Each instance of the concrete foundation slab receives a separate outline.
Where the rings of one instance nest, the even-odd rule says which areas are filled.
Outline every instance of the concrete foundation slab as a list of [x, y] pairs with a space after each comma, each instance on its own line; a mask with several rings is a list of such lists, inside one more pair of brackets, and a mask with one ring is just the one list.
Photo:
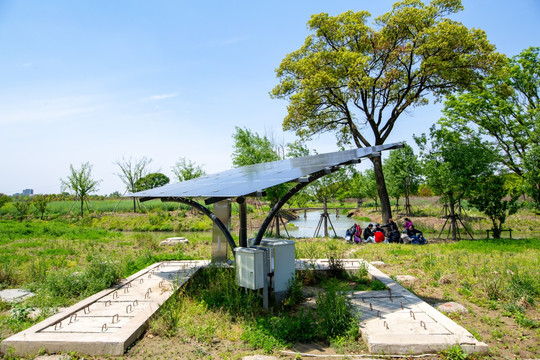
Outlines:
[[2, 301], [11, 302], [18, 302], [35, 295], [34, 293], [25, 290], [19, 289], [7, 289], [0, 291], [0, 298]]
[[[478, 341], [466, 330], [406, 289], [371, 264], [359, 259], [348, 259], [343, 261], [343, 267], [350, 272], [356, 269], [367, 269], [369, 276], [383, 282], [389, 290], [383, 291], [354, 291], [348, 294], [354, 307], [360, 314], [360, 330], [370, 352], [380, 354], [398, 354], [407, 355], [431, 353], [436, 353], [457, 344], [468, 353], [475, 353], [486, 354], [490, 350], [486, 344]], [[329, 261], [322, 259], [317, 260], [297, 259], [296, 264], [297, 270], [322, 270], [329, 269]], [[405, 275], [403, 280], [410, 281], [412, 277]]]
[[29, 328], [4, 340], [1, 344], [1, 350], [4, 354], [11, 347], [17, 355], [35, 354], [44, 349], [51, 353], [75, 351], [92, 355], [122, 355], [125, 351], [142, 333], [146, 329], [148, 320], [162, 304], [200, 268], [208, 265], [210, 261], [169, 261], [155, 264], [134, 274], [117, 286], [100, 292]]

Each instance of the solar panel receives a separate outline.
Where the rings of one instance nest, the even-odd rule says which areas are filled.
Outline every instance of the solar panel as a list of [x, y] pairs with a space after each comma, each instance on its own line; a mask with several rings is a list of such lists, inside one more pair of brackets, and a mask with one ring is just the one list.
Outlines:
[[147, 198], [182, 197], [186, 198], [193, 197], [209, 197], [224, 198], [244, 196], [255, 194], [273, 186], [297, 180], [326, 169], [358, 162], [362, 158], [368, 157], [379, 152], [403, 147], [402, 143], [392, 143], [394, 144], [381, 145], [302, 157], [240, 167], [178, 183], [170, 184], [160, 187], [127, 195], [133, 197]]

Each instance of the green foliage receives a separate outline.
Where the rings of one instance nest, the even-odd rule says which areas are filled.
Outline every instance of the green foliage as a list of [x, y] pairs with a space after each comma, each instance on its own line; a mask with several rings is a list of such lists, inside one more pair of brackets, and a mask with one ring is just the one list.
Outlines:
[[[282, 158], [278, 152], [277, 146], [266, 136], [261, 136], [257, 133], [245, 128], [235, 127], [235, 132], [233, 135], [234, 142], [233, 147], [232, 161], [234, 166], [238, 167], [263, 163], [281, 160]], [[277, 202], [282, 196], [286, 194], [291, 187], [289, 184], [282, 184], [266, 189], [266, 197], [271, 202], [271, 206]]]
[[66, 303], [70, 300], [90, 295], [107, 288], [116, 283], [122, 277], [122, 269], [119, 263], [114, 262], [98, 257], [92, 258], [88, 267], [83, 271], [75, 271], [67, 269], [60, 271], [48, 272], [43, 282], [37, 285], [39, 292], [42, 292], [53, 298], [55, 298], [62, 303]]
[[443, 201], [448, 202], [450, 212], [449, 213], [451, 221], [450, 225], [453, 240], [457, 238], [456, 205], [471, 194], [475, 188], [479, 188], [483, 179], [493, 174], [496, 165], [494, 152], [491, 146], [477, 137], [463, 138], [461, 133], [456, 132], [444, 127], [440, 128], [433, 126], [430, 130], [430, 144], [425, 135], [415, 138], [421, 150], [423, 170], [428, 185]]
[[254, 293], [241, 288], [236, 283], [235, 272], [231, 269], [216, 267], [209, 267], [203, 271], [199, 271], [196, 275], [194, 280], [190, 285], [189, 291], [195, 296], [200, 297], [209, 308], [215, 308], [224, 310], [234, 316], [240, 316], [246, 318], [250, 318], [262, 312], [262, 305], [259, 296]]
[[487, 136], [498, 144], [498, 152], [503, 165], [523, 178], [526, 184], [526, 190], [540, 208], [540, 85], [540, 47], [530, 47], [511, 59], [507, 59], [504, 66], [483, 81], [483, 86], [470, 89], [457, 95], [448, 97], [443, 110], [445, 117], [442, 122], [464, 133], [479, 133]]
[[513, 193], [508, 201], [506, 198], [509, 194], [509, 190], [505, 185], [505, 179], [501, 176], [492, 175], [482, 179], [481, 183], [468, 199], [469, 203], [488, 216], [492, 223], [493, 238], [500, 238], [502, 228], [508, 216], [516, 213], [518, 209], [517, 201], [518, 195]]
[[18, 280], [17, 278], [17, 274], [15, 270], [15, 265], [13, 261], [8, 261], [10, 262], [4, 262], [0, 264], [0, 288], [5, 288], [11, 285], [16, 284]]
[[146, 167], [153, 161], [151, 159], [144, 157], [138, 160], [134, 160], [130, 157], [129, 159], [122, 158], [122, 160], [114, 163], [120, 168], [121, 172], [117, 174], [125, 185], [127, 190], [130, 192], [136, 192], [137, 188], [135, 185], [138, 180], [147, 175]]
[[250, 343], [253, 347], [261, 348], [268, 353], [275, 351], [275, 348], [270, 348], [269, 345], [273, 345], [279, 348], [283, 347], [293, 342], [297, 342], [306, 343], [315, 340], [317, 337], [316, 331], [317, 327], [312, 313], [301, 311], [295, 314], [290, 314], [286, 316], [269, 316], [259, 317], [251, 324], [247, 328], [242, 337]]
[[183, 157], [181, 157], [175, 164], [172, 168], [172, 172], [176, 175], [178, 181], [181, 182], [189, 180], [200, 177], [206, 174], [202, 167], [191, 161]]
[[34, 195], [32, 198], [32, 203], [40, 215], [40, 219], [43, 220], [45, 212], [46, 212], [48, 204], [51, 202], [51, 197], [48, 195], [43, 195], [37, 194], [39, 195]]
[[351, 184], [349, 191], [349, 196], [354, 197], [360, 199], [368, 198], [373, 200], [377, 206], [378, 193], [374, 169], [367, 169], [364, 173], [360, 172], [355, 172], [350, 180]]
[[[133, 193], [137, 191], [136, 183], [142, 178], [146, 176], [148, 173], [146, 169], [153, 160], [145, 157], [134, 161], [131, 157], [128, 159], [122, 158], [122, 160], [114, 163], [120, 168], [120, 173], [117, 174], [120, 178], [126, 187], [126, 191]], [[137, 199], [133, 198], [133, 211], [136, 212]]]
[[246, 128], [244, 129], [235, 126], [235, 132], [233, 135], [234, 142], [233, 147], [232, 161], [234, 166], [238, 167], [280, 160], [280, 157], [274, 149], [274, 145], [267, 136], [261, 136], [257, 133]]
[[97, 240], [111, 238], [120, 236], [120, 234], [113, 232], [97, 228], [92, 228], [76, 225], [78, 224], [70, 224], [58, 221], [45, 223], [37, 221], [27, 221], [23, 223], [17, 223], [12, 221], [0, 220], [0, 243], [4, 243], [12, 240], [25, 239], [45, 238], [52, 239], [74, 239]]
[[283, 301], [284, 306], [294, 306], [300, 303], [304, 300], [304, 296], [302, 290], [302, 283], [298, 276], [295, 276], [295, 277], [291, 284], [290, 284], [286, 299]]
[[464, 360], [468, 359], [468, 357], [465, 351], [457, 344], [445, 350], [440, 353], [443, 359], [448, 360]]
[[318, 328], [323, 337], [328, 339], [344, 335], [353, 331], [358, 332], [358, 321], [357, 317], [353, 311], [352, 305], [349, 298], [344, 294], [343, 290], [338, 284], [330, 282], [326, 287], [324, 292], [319, 293], [316, 301], [317, 307]]
[[[319, 134], [330, 132], [335, 133], [339, 145], [362, 147], [384, 144], [390, 135], [400, 115], [412, 107], [428, 104], [428, 95], [439, 97], [454, 90], [473, 86], [496, 66], [500, 58], [482, 30], [466, 28], [463, 24], [450, 20], [446, 16], [462, 11], [461, 0], [445, 0], [433, 1], [426, 5], [421, 1], [405, 1], [396, 2], [391, 11], [376, 18], [372, 27], [367, 22], [371, 15], [366, 11], [348, 11], [333, 17], [324, 12], [312, 16], [307, 25], [313, 33], [306, 38], [303, 46], [285, 57], [276, 71], [279, 83], [272, 91], [272, 97], [288, 100], [287, 114], [283, 122], [283, 129], [293, 131], [303, 140], [310, 139]], [[384, 220], [390, 216], [390, 205], [385, 185], [380, 157], [372, 157], [379, 185]]]
[[260, 349], [264, 352], [269, 354], [279, 349], [284, 348], [287, 344], [278, 338], [277, 338], [268, 330], [264, 326], [256, 324], [248, 324], [245, 330], [242, 335], [242, 339], [250, 344], [253, 348]]
[[166, 185], [170, 182], [170, 179], [165, 175], [161, 173], [152, 173], [143, 177], [136, 181], [135, 187], [138, 191], [142, 191]]
[[11, 201], [11, 197], [8, 196], [2, 193], [0, 193], [0, 208], [1, 208], [6, 204]]
[[30, 202], [28, 199], [24, 199], [13, 203], [14, 206], [16, 211], [17, 218], [21, 221], [25, 219], [26, 219], [30, 210]]
[[91, 175], [92, 167], [88, 162], [81, 164], [81, 169], [76, 169], [70, 164], [70, 174], [65, 180], [61, 179], [62, 191], [71, 191], [81, 203], [80, 208], [82, 217], [84, 214], [84, 202], [86, 201], [89, 194], [98, 190], [98, 186], [101, 180], [93, 180]]
[[421, 178], [421, 167], [418, 159], [413, 150], [409, 145], [405, 145], [405, 147], [391, 151], [389, 156], [385, 161], [383, 165], [383, 169], [388, 190], [390, 196], [392, 196], [398, 199], [402, 196], [407, 196], [407, 183], [409, 187], [409, 194], [415, 194], [418, 190]]

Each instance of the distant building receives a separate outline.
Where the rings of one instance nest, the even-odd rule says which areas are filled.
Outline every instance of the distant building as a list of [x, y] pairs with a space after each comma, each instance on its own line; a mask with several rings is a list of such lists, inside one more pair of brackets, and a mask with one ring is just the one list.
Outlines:
[[22, 191], [22, 195], [24, 196], [33, 195], [34, 191], [33, 193], [33, 189], [25, 189]]

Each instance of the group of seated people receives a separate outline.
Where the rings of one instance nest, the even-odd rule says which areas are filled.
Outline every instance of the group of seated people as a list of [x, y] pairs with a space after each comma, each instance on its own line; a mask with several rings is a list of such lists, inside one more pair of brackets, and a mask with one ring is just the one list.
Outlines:
[[346, 231], [346, 239], [351, 242], [360, 243], [367, 243], [371, 242], [376, 243], [399, 243], [426, 244], [427, 241], [420, 230], [416, 229], [409, 218], [405, 218], [404, 229], [403, 233], [400, 234], [397, 224], [390, 218], [387, 223], [388, 224], [382, 226], [378, 223], [374, 225], [370, 224], [362, 231], [360, 226], [355, 224], [355, 225]]

